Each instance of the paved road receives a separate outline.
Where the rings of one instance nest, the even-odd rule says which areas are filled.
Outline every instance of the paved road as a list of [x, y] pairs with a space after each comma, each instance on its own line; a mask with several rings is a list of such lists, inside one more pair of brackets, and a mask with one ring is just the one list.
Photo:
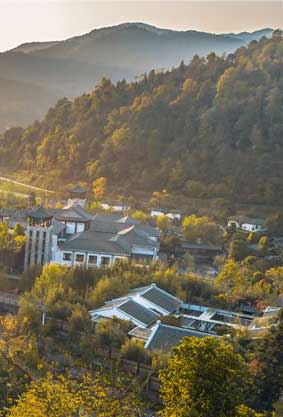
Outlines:
[[26, 187], [37, 191], [41, 191], [49, 193], [56, 193], [53, 191], [38, 187], [29, 185], [6, 177], [0, 176], [0, 180], [3, 181], [9, 182], [14, 184]]

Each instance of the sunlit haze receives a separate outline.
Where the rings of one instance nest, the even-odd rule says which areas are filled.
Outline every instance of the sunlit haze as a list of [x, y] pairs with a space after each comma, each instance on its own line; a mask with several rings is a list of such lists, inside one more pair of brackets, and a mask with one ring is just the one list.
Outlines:
[[149, 1], [145, 0], [135, 1], [88, 1], [56, 0], [52, 1], [40, 0], [29, 1], [21, 0], [0, 0], [0, 15], [1, 19], [0, 32], [0, 50], [4, 51], [25, 42], [53, 40], [60, 40], [88, 32], [95, 28], [114, 25], [125, 22], [143, 22], [161, 27], [182, 30], [195, 30], [218, 33], [248, 31], [269, 27], [273, 28], [282, 27], [282, 2], [276, 1], [235, 1], [231, 0], [213, 1]]

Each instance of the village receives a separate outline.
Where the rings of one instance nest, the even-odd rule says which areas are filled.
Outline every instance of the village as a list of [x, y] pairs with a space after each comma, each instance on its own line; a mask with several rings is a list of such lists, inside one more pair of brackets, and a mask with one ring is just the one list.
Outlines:
[[[146, 218], [143, 212], [133, 210], [128, 204], [102, 202], [97, 213], [87, 212], [87, 197], [89, 193], [87, 188], [77, 184], [67, 190], [68, 199], [62, 208], [55, 208], [35, 206], [24, 209], [0, 209], [0, 222], [8, 228], [8, 233], [13, 234], [16, 229], [20, 230], [24, 240], [22, 247], [14, 257], [6, 256], [7, 264], [3, 271], [11, 281], [20, 282], [22, 275], [35, 268], [53, 265], [84, 270], [113, 268], [120, 263], [126, 263], [136, 268], [174, 268], [177, 275], [193, 274], [205, 282], [215, 282], [226, 259], [232, 256], [238, 260], [242, 258], [258, 259], [272, 266], [282, 266], [282, 252], [283, 238], [269, 231], [264, 219], [242, 216], [228, 217], [226, 226], [218, 224], [208, 217], [187, 216], [180, 210], [170, 210], [162, 208], [152, 208]], [[188, 292], [186, 299], [181, 299], [159, 287], [154, 281], [144, 287], [132, 288], [124, 294], [121, 286], [118, 298], [104, 299], [104, 304], [95, 309], [89, 309], [89, 321], [97, 326], [100, 321], [119, 319], [130, 323], [130, 327], [127, 336], [142, 343], [145, 349], [169, 352], [186, 336], [204, 337], [209, 336], [217, 337], [244, 329], [253, 337], [271, 326], [276, 322], [280, 309], [280, 304], [257, 306], [249, 299], [231, 303], [230, 309], [210, 305], [210, 299], [207, 305], [194, 303]], [[10, 291], [2, 288], [0, 303], [2, 310], [17, 311], [18, 286]], [[222, 237], [235, 234], [241, 237], [240, 242], [230, 238], [230, 243]], [[44, 314], [43, 325], [49, 317]], [[1, 261], [5, 265], [5, 254]]]

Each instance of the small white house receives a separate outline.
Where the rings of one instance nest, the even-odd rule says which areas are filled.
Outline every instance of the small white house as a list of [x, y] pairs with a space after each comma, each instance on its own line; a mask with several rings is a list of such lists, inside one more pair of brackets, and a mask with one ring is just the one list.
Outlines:
[[241, 224], [242, 231], [243, 230], [249, 232], [262, 233], [267, 231], [267, 229], [264, 225], [264, 220], [262, 219], [247, 219], [246, 221]]
[[106, 202], [102, 202], [100, 205], [102, 209], [106, 210], [110, 210], [111, 209], [111, 205], [110, 204]]
[[267, 229], [264, 224], [265, 223], [264, 219], [258, 218], [244, 218], [246, 217], [240, 218], [232, 218], [228, 220], [228, 224], [227, 225], [229, 229], [240, 229], [247, 232], [263, 233], [267, 231]]
[[101, 204], [101, 208], [103, 208], [105, 210], [111, 210], [115, 212], [120, 212], [129, 211], [131, 207], [125, 204], [119, 203], [114, 204], [110, 204], [107, 202], [102, 202]]
[[165, 209], [161, 209], [157, 208], [159, 209], [152, 209], [151, 212], [151, 217], [156, 218], [160, 216], [165, 215], [169, 218], [170, 221], [180, 221], [182, 217], [182, 215], [180, 212], [174, 211], [170, 211]]

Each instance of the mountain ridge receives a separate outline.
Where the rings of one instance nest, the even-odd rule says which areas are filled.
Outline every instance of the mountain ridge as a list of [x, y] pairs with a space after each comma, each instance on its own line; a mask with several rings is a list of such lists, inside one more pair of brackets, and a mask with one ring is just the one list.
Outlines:
[[137, 28], [147, 30], [154, 33], [159, 34], [171, 33], [178, 34], [187, 34], [191, 33], [221, 37], [225, 36], [235, 38], [241, 38], [247, 36], [253, 38], [258, 35], [264, 36], [267, 32], [270, 36], [274, 29], [270, 28], [257, 29], [257, 30], [251, 32], [247, 31], [237, 33], [216, 33], [196, 30], [192, 29], [182, 30], [176, 30], [168, 28], [160, 28], [154, 25], [147, 24], [143, 22], [127, 22], [111, 26], [104, 26], [106, 27], [92, 29], [91, 31], [68, 38], [63, 40], [51, 41], [45, 41], [41, 42], [37, 41], [30, 42], [26, 42], [3, 52], [14, 51], [18, 51], [27, 47], [30, 45], [31, 47], [39, 45], [37, 46], [49, 47], [48, 44], [50, 44], [50, 47], [55, 46], [60, 43], [62, 43], [73, 40], [79, 38], [83, 38], [88, 36], [92, 34], [102, 33], [105, 31], [117, 30], [127, 28]]
[[[130, 81], [153, 69], [169, 69], [180, 64], [181, 60], [188, 64], [194, 55], [206, 56], [210, 51], [220, 55], [224, 53], [229, 54], [247, 42], [242, 39], [237, 39], [225, 34], [210, 34], [206, 32], [192, 31], [176, 31], [168, 29], [163, 29], [140, 22], [123, 24], [99, 29], [95, 29], [86, 34], [76, 36], [62, 41], [26, 43], [0, 54], [0, 78], [12, 81], [35, 84], [48, 92], [42, 106], [38, 106], [37, 96], [34, 100], [34, 112], [31, 98], [28, 113], [21, 105], [22, 97], [17, 97], [13, 92], [10, 97], [5, 94], [5, 100], [12, 102], [14, 109], [13, 120], [15, 125], [26, 125], [35, 119], [42, 116], [49, 106], [55, 103], [53, 94], [47, 90], [57, 91], [56, 97], [62, 96], [73, 98], [92, 89], [105, 76], [115, 82], [119, 80], [126, 79]], [[0, 122], [0, 132], [11, 126], [11, 118], [3, 118]], [[4, 96], [0, 94], [0, 107], [5, 105]]]

